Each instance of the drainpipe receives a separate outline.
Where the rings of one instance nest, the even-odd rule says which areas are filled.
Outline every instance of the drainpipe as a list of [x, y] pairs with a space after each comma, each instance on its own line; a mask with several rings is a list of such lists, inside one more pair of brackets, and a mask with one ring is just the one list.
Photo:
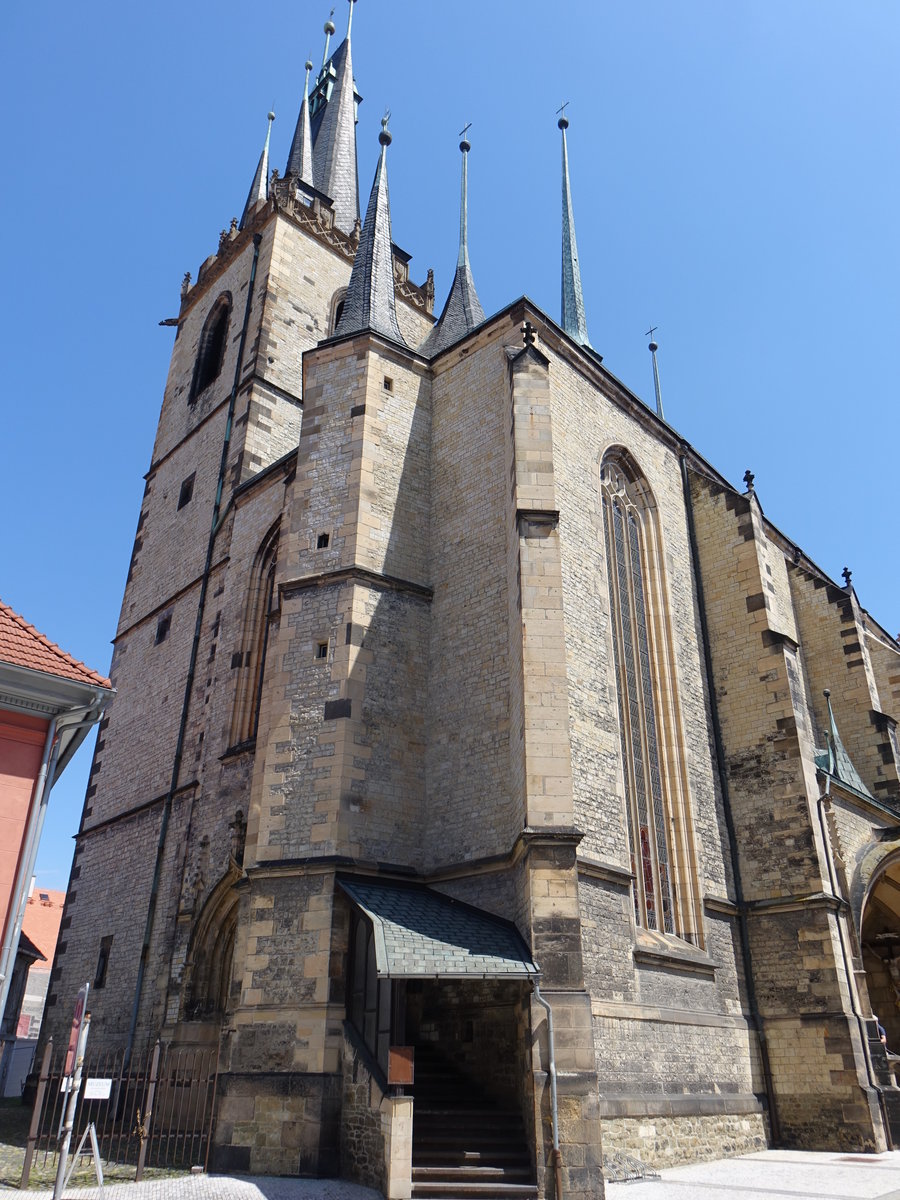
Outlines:
[[179, 780], [191, 700], [201, 638], [205, 607], [216, 537], [220, 527], [219, 519], [228, 461], [236, 401], [243, 361], [262, 235], [256, 232], [253, 236], [253, 255], [248, 285], [247, 298], [228, 409], [206, 556], [198, 601], [197, 613], [169, 787], [164, 801], [137, 976], [124, 1062], [126, 1069], [130, 1063], [133, 1050], [143, 985], [152, 937], [170, 819]]
[[[838, 925], [838, 934], [845, 974], [847, 978], [851, 1009], [858, 1026], [869, 1085], [879, 1097], [879, 1105], [889, 1151], [894, 1149], [883, 1090], [875, 1076], [868, 1043], [868, 1033], [865, 1026], [865, 1019], [860, 1011], [855, 981], [852, 971], [852, 966], [845, 942], [845, 932], [840, 910], [836, 914]], [[831, 888], [836, 899], [846, 901], [838, 886], [833, 860], [833, 853], [824, 810], [825, 801], [831, 798], [831, 775], [825, 773], [825, 791], [818, 796], [817, 805], [820, 826]]]
[[766, 1034], [757, 1004], [745, 904], [735, 828], [715, 688], [710, 640], [691, 492], [685, 451], [687, 445], [682, 443], [679, 456], [692, 565], [697, 596], [703, 654], [713, 729], [716, 763], [727, 830], [738, 917], [741, 952], [746, 984], [750, 1022], [757, 1036], [762, 1070], [768, 1105], [772, 1140], [776, 1145], [781, 1139], [777, 1108]]
[[50, 793], [55, 781], [62, 733], [93, 727], [109, 695], [98, 690], [94, 692], [92, 702], [51, 718], [45, 740], [39, 772], [35, 782], [34, 795], [23, 840], [13, 893], [13, 907], [10, 911], [0, 958], [0, 1019], [4, 1014], [26, 907], [29, 883], [34, 871], [38, 848], [47, 811]]
[[559, 1137], [557, 1083], [557, 1073], [555, 1055], [555, 1044], [552, 1009], [550, 1005], [543, 997], [540, 991], [539, 981], [535, 979], [533, 983], [533, 994], [538, 1003], [543, 1007], [547, 1015], [549, 1070], [551, 1094], [552, 1157], [555, 1185], [555, 1200], [563, 1200], [562, 1175], [562, 1164]]

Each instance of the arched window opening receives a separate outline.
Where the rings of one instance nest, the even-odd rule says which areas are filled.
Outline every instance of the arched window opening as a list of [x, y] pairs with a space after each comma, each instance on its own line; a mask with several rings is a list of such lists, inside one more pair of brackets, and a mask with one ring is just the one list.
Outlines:
[[277, 521], [263, 541], [255, 559], [246, 607], [242, 643], [233, 660], [235, 666], [240, 668], [231, 733], [231, 746], [251, 741], [257, 736], [271, 614], [275, 600], [275, 580], [279, 527]]
[[190, 393], [190, 404], [220, 375], [225, 353], [232, 303], [231, 293], [224, 293], [216, 301], [208, 315], [199, 339], [198, 351]]
[[683, 871], [687, 873], [692, 857], [686, 797], [679, 764], [668, 761], [665, 750], [678, 744], [676, 700], [664, 677], [672, 674], [664, 607], [654, 595], [662, 576], [653, 502], [650, 490], [624, 455], [608, 457], [600, 471], [611, 633], [627, 828], [634, 884], [635, 920], [641, 928], [698, 941], [699, 923], [686, 878], [679, 898], [676, 874], [679, 847]]
[[346, 288], [336, 292], [332, 300], [332, 306], [329, 332], [329, 336], [334, 334], [343, 313], [344, 305], [347, 292]]
[[229, 1006], [231, 995], [231, 981], [238, 910], [238, 896], [233, 887], [241, 872], [233, 866], [212, 892], [204, 907], [194, 933], [186, 967], [183, 1014], [186, 1021], [221, 1020]]

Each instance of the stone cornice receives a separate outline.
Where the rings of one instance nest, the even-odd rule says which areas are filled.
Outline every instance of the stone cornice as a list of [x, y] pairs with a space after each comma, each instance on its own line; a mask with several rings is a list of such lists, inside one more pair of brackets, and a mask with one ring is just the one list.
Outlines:
[[320, 587], [340, 585], [349, 582], [359, 583], [377, 590], [386, 590], [405, 593], [430, 602], [433, 598], [433, 589], [429, 586], [354, 565], [321, 572], [283, 582], [278, 586], [281, 599], [290, 596], [298, 592]]

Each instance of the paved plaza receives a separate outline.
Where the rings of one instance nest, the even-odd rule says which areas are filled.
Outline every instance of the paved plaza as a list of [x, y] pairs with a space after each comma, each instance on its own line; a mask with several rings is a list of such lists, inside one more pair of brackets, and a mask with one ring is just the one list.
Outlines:
[[[900, 1200], [900, 1152], [875, 1155], [774, 1151], [663, 1170], [658, 1179], [606, 1184], [607, 1200]], [[380, 1193], [343, 1181], [324, 1181], [292, 1178], [203, 1176], [199, 1175], [145, 1182], [107, 1185], [102, 1192], [97, 1188], [66, 1188], [65, 1200], [118, 1200], [380, 1200]], [[53, 1189], [18, 1192], [22, 1200], [48, 1200]]]
[[900, 1151], [876, 1155], [802, 1152], [770, 1150], [741, 1157], [673, 1168], [660, 1172], [660, 1179], [606, 1185], [607, 1200], [900, 1200]]
[[[345, 1181], [266, 1177], [239, 1177], [196, 1175], [142, 1182], [107, 1185], [103, 1188], [70, 1187], [65, 1190], [64, 1200], [382, 1200], [381, 1193]], [[52, 1189], [15, 1192], [24, 1200], [48, 1200], [52, 1195]]]

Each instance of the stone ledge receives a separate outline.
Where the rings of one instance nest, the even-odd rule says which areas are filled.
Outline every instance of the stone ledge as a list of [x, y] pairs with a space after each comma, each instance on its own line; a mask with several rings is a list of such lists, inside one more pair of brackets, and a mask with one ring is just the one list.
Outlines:
[[740, 1115], [765, 1112], [765, 1103], [754, 1094], [690, 1094], [670, 1096], [659, 1094], [636, 1094], [611, 1097], [600, 1094], [600, 1118], [625, 1117]]

